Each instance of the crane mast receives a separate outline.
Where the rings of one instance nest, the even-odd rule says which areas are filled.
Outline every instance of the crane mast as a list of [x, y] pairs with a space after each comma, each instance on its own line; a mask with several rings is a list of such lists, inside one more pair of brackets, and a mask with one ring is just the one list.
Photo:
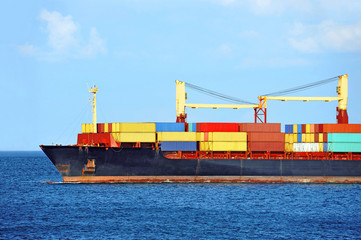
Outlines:
[[93, 132], [96, 133], [97, 133], [97, 122], [96, 105], [96, 94], [98, 90], [98, 87], [93, 86], [92, 88], [89, 88], [89, 93], [93, 93], [93, 99], [91, 100], [89, 100], [92, 104], [93, 122]]

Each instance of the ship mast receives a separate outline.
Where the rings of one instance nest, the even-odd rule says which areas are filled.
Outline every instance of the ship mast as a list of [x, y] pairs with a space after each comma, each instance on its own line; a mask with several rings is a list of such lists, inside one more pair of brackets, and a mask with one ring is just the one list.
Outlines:
[[96, 108], [96, 94], [98, 90], [98, 86], [97, 88], [95, 85], [91, 88], [89, 88], [89, 93], [93, 93], [93, 99], [88, 101], [91, 101], [92, 105], [93, 121], [93, 133], [97, 133], [97, 125]]

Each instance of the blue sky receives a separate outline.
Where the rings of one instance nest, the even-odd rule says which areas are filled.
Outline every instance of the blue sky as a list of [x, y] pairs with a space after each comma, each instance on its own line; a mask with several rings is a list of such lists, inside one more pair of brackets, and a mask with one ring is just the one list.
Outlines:
[[[40, 144], [76, 144], [77, 133], [81, 131], [81, 123], [92, 122], [87, 84], [95, 84], [99, 87], [98, 100], [98, 122], [153, 122], [175, 121], [175, 79], [184, 81], [252, 102], [257, 102], [257, 96], [349, 73], [349, 92], [348, 111], [350, 123], [361, 123], [359, 98], [361, 87], [361, 1], [306, 0], [302, 1], [270, 0], [248, 0], [158, 1], [149, 0], [123, 1], [40, 1], [19, 1], [15, 0], [2, 3], [0, 18], [1, 33], [0, 48], [1, 107], [3, 112], [0, 122], [1, 129], [0, 150], [38, 150]], [[281, 102], [273, 101], [268, 103], [268, 122], [295, 123], [335, 123], [337, 102]], [[187, 109], [188, 122], [254, 122], [254, 109], [229, 110]], [[295, 96], [336, 96], [335, 83], [292, 95]], [[189, 89], [188, 103], [226, 103]]]

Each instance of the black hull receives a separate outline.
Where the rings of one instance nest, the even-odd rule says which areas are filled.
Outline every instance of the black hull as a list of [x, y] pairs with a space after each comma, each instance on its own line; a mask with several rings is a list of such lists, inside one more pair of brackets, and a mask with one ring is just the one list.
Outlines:
[[[259, 182], [352, 182], [361, 182], [361, 161], [355, 160], [309, 160], [275, 159], [169, 159], [163, 156], [162, 151], [148, 148], [115, 148], [64, 146], [42, 146], [42, 149], [63, 176], [64, 181], [105, 182], [111, 181], [122, 182], [136, 182], [138, 179], [144, 181], [157, 182], [170, 179], [182, 181], [197, 181], [198, 178], [200, 182], [210, 181], [213, 182], [240, 182], [244, 181]], [[95, 163], [93, 167], [90, 163]]]

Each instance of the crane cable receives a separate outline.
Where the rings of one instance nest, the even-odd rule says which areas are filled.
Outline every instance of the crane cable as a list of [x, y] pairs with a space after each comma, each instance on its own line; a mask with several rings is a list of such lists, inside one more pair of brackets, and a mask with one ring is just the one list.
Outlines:
[[269, 96], [280, 95], [284, 95], [292, 93], [301, 91], [307, 89], [308, 89], [322, 85], [338, 80], [338, 77], [340, 76], [335, 76], [337, 77], [334, 77], [311, 83], [304, 85], [280, 91], [275, 92], [262, 95], [263, 96]]
[[220, 93], [207, 89], [201, 87], [185, 82], [185, 86], [187, 86], [187, 87], [204, 93], [213, 97], [214, 97], [227, 101], [231, 102], [236, 103], [246, 104], [257, 105], [256, 103], [249, 102], [241, 99], [230, 96]]

